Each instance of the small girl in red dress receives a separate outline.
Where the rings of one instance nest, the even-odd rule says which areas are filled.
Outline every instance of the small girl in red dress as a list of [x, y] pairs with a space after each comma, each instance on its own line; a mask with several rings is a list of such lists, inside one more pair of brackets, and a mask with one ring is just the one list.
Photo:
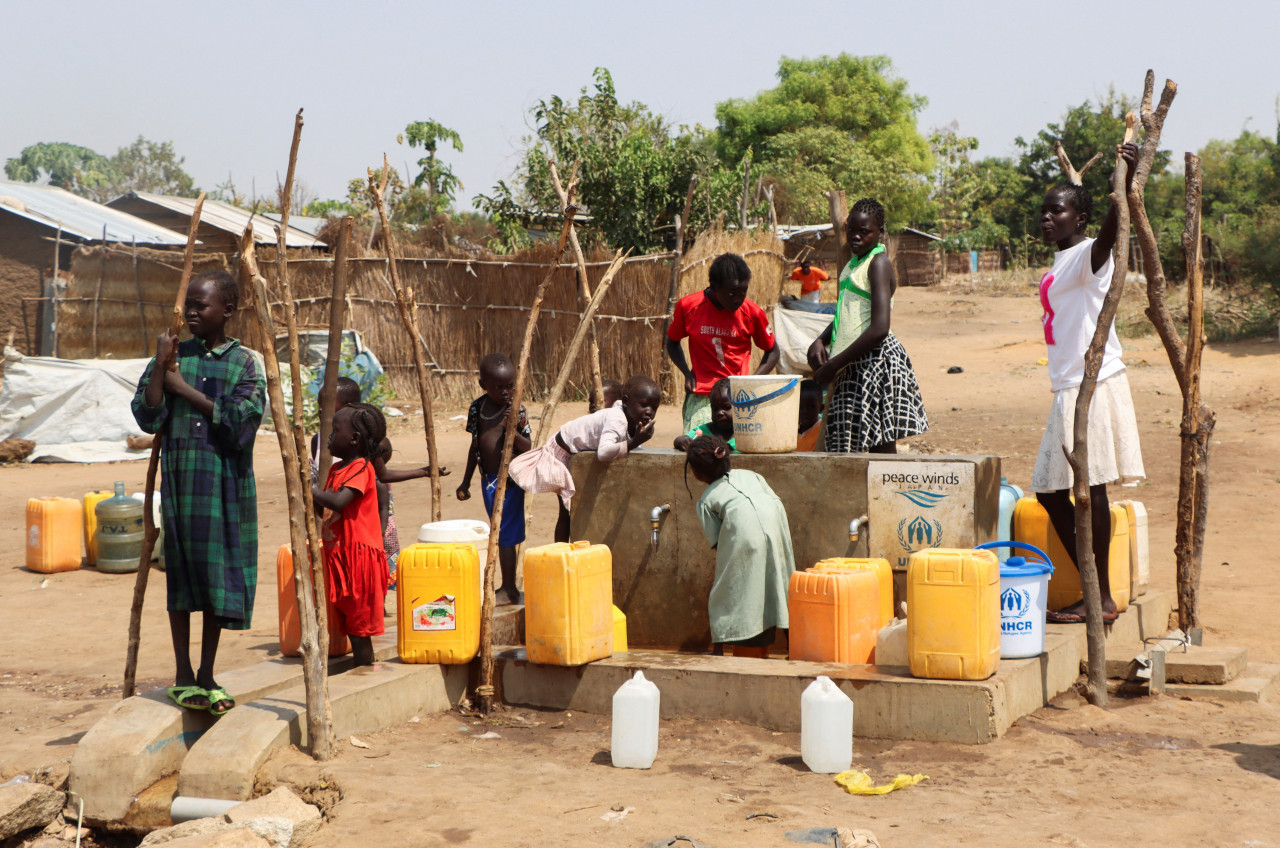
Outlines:
[[385, 419], [377, 408], [365, 403], [354, 403], [335, 413], [329, 443], [330, 452], [337, 462], [331, 467], [324, 489], [312, 488], [314, 503], [328, 512], [324, 522], [323, 533], [328, 593], [341, 619], [340, 624], [351, 640], [355, 666], [373, 665], [372, 636], [384, 634], [383, 616], [388, 574], [379, 509], [374, 462], [379, 456], [386, 431]]

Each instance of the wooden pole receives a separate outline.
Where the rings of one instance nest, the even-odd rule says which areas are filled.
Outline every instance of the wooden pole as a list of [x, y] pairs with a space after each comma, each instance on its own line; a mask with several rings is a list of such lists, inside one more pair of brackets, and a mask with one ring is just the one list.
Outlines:
[[143, 344], [142, 348], [144, 355], [150, 342], [140, 278], [136, 240], [136, 235], [132, 240], [132, 268], [140, 318], [140, 322]]
[[[154, 436], [147, 470], [144, 501], [144, 536], [131, 606], [126, 663], [122, 691], [122, 698], [132, 697], [136, 691], [136, 673], [140, 643], [141, 616], [151, 567], [150, 562], [159, 533], [154, 521], [153, 505], [156, 479], [163, 438], [163, 428]], [[197, 199], [190, 222], [183, 267], [173, 309], [171, 326], [175, 334], [181, 333], [186, 295], [192, 273], [196, 235], [205, 194], [201, 193]], [[176, 343], [165, 362], [156, 362], [155, 368], [170, 370], [176, 369]]]
[[328, 444], [336, 401], [336, 383], [339, 373], [343, 336], [346, 314], [346, 293], [349, 269], [347, 260], [354, 220], [350, 215], [341, 220], [335, 251], [333, 283], [330, 301], [329, 336], [324, 376], [318, 399], [319, 413], [318, 461], [319, 479], [323, 482], [326, 478], [332, 459]]
[[[478, 699], [481, 712], [487, 714], [491, 711], [496, 693], [494, 682], [494, 668], [495, 662], [492, 639], [492, 622], [495, 603], [494, 584], [498, 560], [498, 543], [509, 468], [513, 452], [516, 426], [506, 426], [504, 433], [503, 448], [498, 470], [487, 556], [488, 567], [485, 572], [480, 634], [479, 681], [475, 691]], [[560, 266], [576, 210], [571, 204], [577, 183], [576, 174], [572, 174], [565, 194], [569, 201], [564, 212], [565, 220], [556, 250], [547, 271], [539, 284], [530, 310], [517, 368], [516, 380], [512, 395], [511, 408], [518, 411], [521, 405], [527, 381], [529, 359], [536, 325], [547, 286]]]
[[740, 218], [739, 224], [742, 231], [747, 230], [747, 219], [748, 197], [750, 188], [751, 162], [750, 154], [746, 156], [743, 188], [739, 206]]
[[251, 223], [241, 238], [240, 287], [244, 295], [247, 320], [256, 320], [262, 338], [267, 341], [262, 350], [266, 374], [267, 392], [282, 460], [289, 511], [290, 537], [294, 559], [295, 585], [300, 627], [299, 649], [303, 663], [307, 726], [307, 740], [314, 758], [323, 761], [332, 757], [331, 716], [327, 688], [327, 652], [319, 649], [318, 598], [324, 598], [323, 587], [315, 584], [313, 570], [307, 567], [300, 552], [310, 552], [304, 500], [310, 500], [310, 488], [304, 485], [296, 439], [287, 431], [288, 419], [284, 394], [280, 382], [280, 369], [274, 343], [274, 322], [270, 313], [265, 283], [259, 273]]
[[[1107, 339], [1119, 305], [1128, 271], [1128, 251], [1130, 216], [1125, 193], [1128, 165], [1121, 156], [1117, 155], [1111, 202], [1117, 213], [1117, 237], [1113, 249], [1114, 270], [1112, 280], [1103, 301], [1094, 333], [1084, 358], [1085, 368], [1074, 407], [1073, 446], [1071, 451], [1064, 450], [1073, 472], [1073, 493], [1075, 498], [1076, 558], [1084, 598], [1088, 652], [1089, 701], [1103, 709], [1107, 706], [1105, 629], [1098, 569], [1093, 552], [1092, 511], [1088, 470], [1088, 413], [1101, 365]], [[1125, 143], [1133, 139], [1136, 116], [1131, 112], [1126, 118]]]
[[848, 212], [845, 192], [840, 190], [833, 190], [824, 193], [829, 202], [829, 210], [833, 227], [833, 234], [835, 238], [836, 271], [837, 275], [849, 260], [850, 254], [847, 244], [845, 229]]
[[630, 253], [619, 250], [615, 255], [614, 260], [597, 286], [596, 291], [583, 312], [579, 325], [566, 350], [559, 375], [543, 407], [538, 429], [533, 444], [538, 447], [542, 445], [549, 430], [560, 398], [566, 386], [579, 350], [593, 323], [593, 318], [606, 292]]
[[[276, 250], [277, 278], [287, 327], [292, 397], [292, 434], [296, 454], [303, 461], [295, 470], [299, 481], [307, 546], [303, 548], [294, 548], [295, 572], [300, 571], [304, 562], [301, 552], [306, 552], [317, 599], [326, 599], [324, 564], [320, 533], [310, 489], [311, 480], [307, 440], [305, 429], [301, 375], [301, 362], [295, 305], [288, 273], [287, 237], [296, 164], [303, 122], [303, 110], [299, 109], [296, 115], [281, 203], [281, 213], [278, 225]], [[323, 662], [328, 655], [327, 602], [315, 604], [315, 620], [317, 624], [316, 645]], [[268, 344], [263, 346], [274, 348], [273, 323], [266, 324]], [[286, 425], [283, 418], [275, 417], [278, 435]], [[329, 743], [327, 738], [324, 742], [325, 755], [319, 759], [328, 759]]]
[[431, 394], [424, 356], [416, 323], [416, 301], [412, 291], [403, 286], [400, 279], [393, 235], [390, 225], [385, 196], [391, 170], [385, 155], [380, 183], [372, 169], [368, 169], [369, 193], [377, 209], [383, 232], [388, 271], [396, 300], [397, 309], [413, 350], [413, 362], [422, 405], [430, 471], [432, 498], [432, 521], [441, 521], [442, 499]]
[[59, 224], [56, 232], [53, 261], [51, 302], [52, 316], [52, 334], [51, 355], [55, 357], [59, 356], [59, 322], [58, 309], [59, 305], [58, 282], [62, 228]]
[[[594, 406], [598, 409], [603, 407], [603, 382], [595, 323], [591, 322], [588, 326], [589, 330], [589, 343], [590, 391]], [[590, 287], [585, 259], [575, 228], [571, 225], [569, 239], [576, 261], [577, 271], [579, 308], [585, 311], [592, 296]], [[567, 196], [559, 178], [555, 161], [548, 159], [552, 183], [562, 205], [567, 205]]]
[[1208, 458], [1210, 439], [1216, 424], [1216, 414], [1204, 403], [1200, 393], [1201, 356], [1203, 348], [1203, 258], [1195, 235], [1200, 229], [1201, 163], [1188, 154], [1186, 188], [1186, 229], [1182, 237], [1188, 272], [1188, 343], [1184, 344], [1166, 301], [1166, 279], [1159, 252], [1158, 241], [1145, 211], [1145, 185], [1153, 164], [1167, 114], [1178, 88], [1172, 80], [1166, 80], [1158, 105], [1154, 105], [1155, 72], [1147, 70], [1140, 113], [1145, 133], [1134, 182], [1127, 196], [1147, 278], [1148, 316], [1160, 337], [1183, 398], [1181, 459], [1175, 540], [1179, 626], [1185, 629], [1200, 627], [1199, 588], [1208, 505]]
[[99, 357], [98, 333], [99, 315], [106, 270], [108, 251], [106, 242], [107, 236], [107, 227], [104, 223], [103, 229], [102, 242], [100, 250], [101, 257], [99, 278], [97, 282], [93, 310], [91, 333], [91, 349], [93, 358]]

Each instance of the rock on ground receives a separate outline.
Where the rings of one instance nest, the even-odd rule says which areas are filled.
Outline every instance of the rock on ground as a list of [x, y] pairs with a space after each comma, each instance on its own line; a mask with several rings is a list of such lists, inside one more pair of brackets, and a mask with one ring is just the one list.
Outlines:
[[304, 802], [287, 787], [280, 786], [265, 796], [240, 804], [230, 809], [225, 815], [227, 822], [240, 823], [262, 818], [283, 818], [292, 823], [292, 837], [286, 848], [297, 848], [304, 843], [319, 829], [322, 820], [319, 810], [313, 806]]
[[29, 829], [46, 827], [61, 811], [65, 803], [65, 794], [37, 782], [0, 786], [0, 841]]
[[[262, 816], [240, 822], [228, 822], [222, 817], [196, 819], [149, 833], [140, 843], [139, 848], [148, 848], [161, 845], [165, 848], [187, 848], [206, 844], [197, 840], [221, 838], [244, 831], [253, 836], [259, 842], [246, 842], [244, 846], [261, 844], [270, 848], [288, 848], [295, 836], [293, 821], [281, 816]], [[226, 848], [241, 845], [242, 836], [235, 836], [233, 841], [226, 843]], [[212, 841], [208, 845], [224, 848], [224, 842]]]
[[246, 827], [233, 826], [231, 829], [217, 832], [184, 837], [163, 843], [169, 848], [271, 848], [270, 843]]

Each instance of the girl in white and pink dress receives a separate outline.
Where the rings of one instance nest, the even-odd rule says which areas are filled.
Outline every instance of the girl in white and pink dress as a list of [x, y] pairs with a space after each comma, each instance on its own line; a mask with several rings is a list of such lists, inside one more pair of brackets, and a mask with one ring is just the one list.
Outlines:
[[[1058, 246], [1052, 270], [1043, 277], [1039, 288], [1053, 401], [1030, 485], [1069, 555], [1076, 560], [1075, 510], [1070, 498], [1073, 476], [1064, 451], [1072, 448], [1075, 401], [1085, 370], [1084, 356], [1096, 329], [1102, 304], [1115, 269], [1112, 254], [1118, 231], [1116, 210], [1109, 209], [1095, 240], [1084, 233], [1092, 215], [1092, 199], [1082, 186], [1065, 184], [1054, 187], [1046, 194], [1039, 213], [1042, 237]], [[1088, 418], [1089, 479], [1094, 553], [1103, 601], [1103, 620], [1112, 622], [1118, 613], [1109, 586], [1110, 510], [1106, 484], [1135, 482], [1145, 477], [1133, 404], [1114, 326], [1110, 328]], [[1049, 621], [1063, 623], [1084, 622], [1083, 601], [1048, 614]], [[1138, 149], [1127, 143], [1118, 150], [1128, 164], [1128, 179], [1132, 180]]]

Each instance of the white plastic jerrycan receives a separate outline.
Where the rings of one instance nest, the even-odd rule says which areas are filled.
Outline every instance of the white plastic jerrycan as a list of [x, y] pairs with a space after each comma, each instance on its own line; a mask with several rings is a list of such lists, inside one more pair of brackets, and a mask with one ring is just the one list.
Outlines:
[[658, 746], [660, 692], [654, 683], [646, 679], [642, 671], [637, 671], [632, 679], [620, 686], [613, 697], [611, 752], [613, 767], [647, 769], [651, 767], [656, 757]]
[[802, 760], [812, 772], [825, 774], [835, 774], [851, 769], [853, 749], [853, 702], [827, 676], [819, 676], [803, 691], [801, 707], [801, 746]]

